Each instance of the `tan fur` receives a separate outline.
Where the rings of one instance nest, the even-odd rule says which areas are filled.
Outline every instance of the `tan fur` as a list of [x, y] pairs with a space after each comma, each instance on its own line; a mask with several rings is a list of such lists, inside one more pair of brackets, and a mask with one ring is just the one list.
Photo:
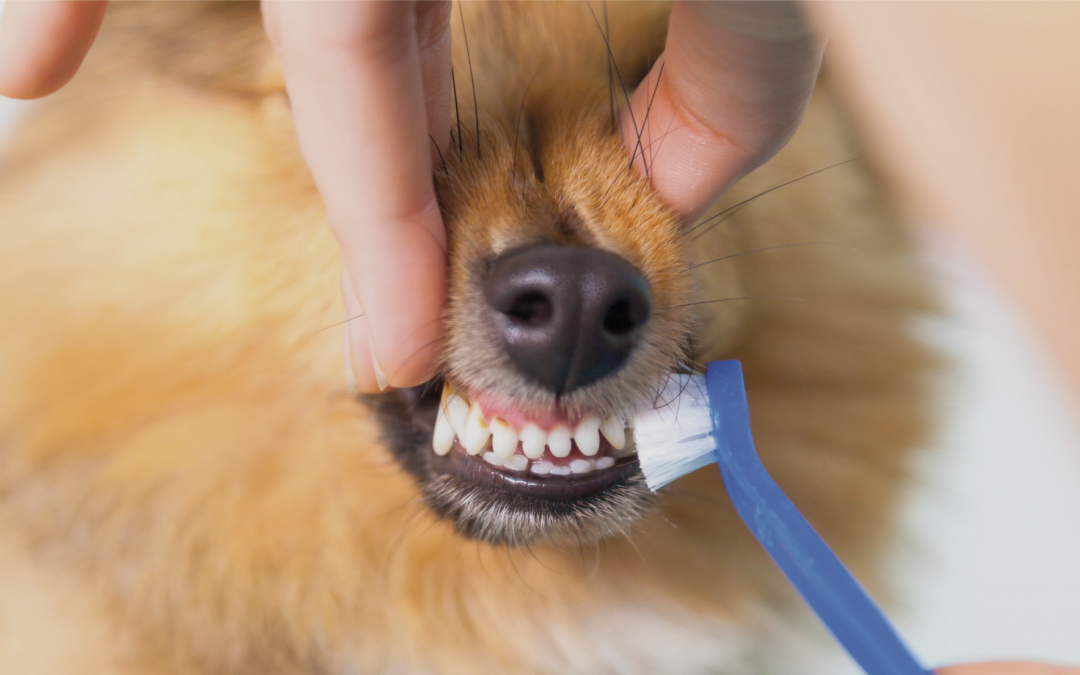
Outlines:
[[[346, 673], [727, 673], [759, 651], [769, 614], [788, 606], [790, 592], [731, 510], [714, 470], [678, 482], [622, 536], [581, 547], [538, 543], [526, 549], [493, 547], [462, 538], [418, 500], [418, 488], [383, 448], [373, 416], [343, 389], [340, 329], [321, 330], [341, 321], [336, 250], [296, 144], [278, 72], [251, 6], [156, 3], [114, 9], [85, 70], [69, 88], [42, 104], [15, 133], [0, 170], [0, 672], [25, 674]], [[830, 170], [755, 201], [693, 243], [642, 180], [626, 173], [627, 156], [610, 129], [607, 74], [601, 35], [584, 3], [489, 6], [465, 5], [481, 120], [481, 150], [477, 156], [471, 88], [455, 9], [455, 68], [464, 137], [437, 178], [451, 239], [452, 299], [446, 365], [453, 378], [480, 378], [486, 352], [483, 331], [469, 320], [469, 265], [477, 257], [532, 240], [574, 241], [609, 247], [639, 265], [655, 292], [657, 349], [633, 363], [633, 374], [590, 396], [621, 406], [685, 357], [678, 336], [695, 325], [692, 359], [741, 358], [747, 373], [755, 436], [768, 468], [845, 560], [869, 581], [887, 545], [910, 454], [925, 437], [923, 380], [933, 359], [910, 335], [910, 319], [931, 305], [908, 247], [870, 171], [861, 162]], [[833, 100], [822, 86], [799, 133], [781, 155], [726, 194], [718, 208], [859, 153]], [[611, 3], [613, 47], [626, 79], [640, 78], [663, 44], [663, 7]], [[683, 272], [687, 264], [773, 245], [823, 241], [843, 244], [765, 250]], [[726, 297], [758, 298], [679, 308], [675, 305]], [[517, 116], [526, 88], [525, 123], [513, 147]]]

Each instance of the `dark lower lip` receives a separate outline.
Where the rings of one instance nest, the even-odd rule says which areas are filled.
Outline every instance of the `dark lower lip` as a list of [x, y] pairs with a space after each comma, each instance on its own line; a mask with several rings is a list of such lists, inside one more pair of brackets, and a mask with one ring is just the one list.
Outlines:
[[459, 479], [480, 485], [492, 487], [513, 494], [550, 501], [570, 501], [583, 499], [596, 495], [639, 472], [639, 465], [636, 457], [620, 458], [614, 466], [586, 474], [563, 476], [541, 476], [533, 474], [509, 472], [493, 467], [485, 462], [478, 456], [467, 455], [456, 442], [454, 448], [444, 457], [433, 456], [433, 468], [456, 475]]

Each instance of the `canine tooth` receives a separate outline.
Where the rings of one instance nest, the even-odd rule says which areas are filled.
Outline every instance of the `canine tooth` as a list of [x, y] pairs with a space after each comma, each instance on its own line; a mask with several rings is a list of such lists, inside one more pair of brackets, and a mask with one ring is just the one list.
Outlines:
[[531, 459], [538, 459], [543, 455], [547, 439], [546, 434], [536, 424], [528, 423], [521, 429], [520, 438], [524, 455]]
[[552, 475], [566, 476], [570, 474], [571, 470], [569, 466], [557, 465], [553, 465], [551, 471]]
[[554, 465], [551, 462], [544, 461], [531, 463], [530, 471], [535, 474], [544, 475], [551, 473]]
[[555, 457], [562, 458], [568, 456], [571, 450], [571, 434], [569, 429], [562, 426], [558, 426], [549, 431], [547, 437], [547, 445], [551, 452]]
[[584, 474], [593, 471], [595, 464], [594, 460], [584, 459], [574, 459], [569, 466], [570, 470], [575, 474]]
[[457, 436], [463, 442], [466, 434], [468, 417], [470, 408], [465, 399], [458, 395], [454, 394], [450, 394], [447, 398], [444, 404], [450, 425]]
[[510, 426], [506, 421], [500, 418], [496, 418], [491, 425], [493, 450], [499, 457], [505, 460], [515, 453], [518, 442], [518, 435]]
[[484, 461], [495, 466], [504, 466], [504, 462], [493, 452], [489, 451], [484, 453], [482, 457]]
[[528, 469], [529, 459], [523, 455], [519, 454], [515, 454], [510, 457], [503, 460], [503, 465], [507, 468], [516, 471], [525, 471]]
[[479, 405], [474, 402], [470, 409], [466, 425], [465, 439], [463, 444], [469, 455], [477, 455], [486, 445], [491, 435]]
[[600, 443], [599, 436], [600, 421], [599, 417], [593, 414], [588, 414], [579, 422], [574, 434], [574, 438], [580, 451], [587, 456], [593, 456], [598, 452]]
[[612, 451], [610, 455], [617, 458], [625, 457], [637, 454], [637, 448], [633, 438], [633, 428], [627, 428], [626, 441], [624, 448]]
[[449, 452], [453, 445], [455, 433], [447, 417], [444, 409], [440, 405], [433, 433], [432, 443], [434, 452], [438, 455], [443, 456]]
[[600, 470], [609, 468], [615, 464], [615, 459], [609, 456], [605, 456], [597, 459], [596, 462], [596, 469]]
[[625, 447], [626, 443], [625, 425], [623, 420], [619, 419], [612, 415], [610, 415], [603, 420], [600, 426], [600, 431], [609, 442], [614, 449], [619, 450]]

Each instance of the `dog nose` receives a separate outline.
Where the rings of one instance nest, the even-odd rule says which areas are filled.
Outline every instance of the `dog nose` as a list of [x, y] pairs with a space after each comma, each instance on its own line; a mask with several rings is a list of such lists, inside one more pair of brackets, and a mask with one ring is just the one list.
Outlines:
[[647, 282], [631, 263], [614, 253], [592, 247], [540, 244], [508, 252], [496, 259], [484, 283], [484, 293], [506, 353], [519, 372], [552, 392], [564, 394], [614, 373], [624, 364], [641, 335], [650, 315], [651, 297]]

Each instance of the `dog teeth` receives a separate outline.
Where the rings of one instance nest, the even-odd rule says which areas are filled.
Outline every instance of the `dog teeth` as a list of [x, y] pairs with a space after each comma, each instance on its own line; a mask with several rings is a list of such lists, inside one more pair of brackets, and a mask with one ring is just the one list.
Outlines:
[[[477, 456], [490, 465], [517, 472], [527, 472], [541, 476], [567, 476], [584, 474], [613, 467], [618, 459], [636, 454], [631, 428], [627, 427], [623, 420], [613, 415], [602, 418], [593, 413], [586, 414], [573, 429], [562, 423], [546, 432], [534, 422], [528, 422], [517, 432], [507, 420], [497, 417], [488, 422], [478, 402], [470, 403], [464, 392], [447, 383], [444, 388], [432, 435], [432, 449], [438, 456], [445, 456], [451, 451], [456, 440], [469, 455]], [[575, 444], [583, 456], [563, 464], [543, 459], [546, 449], [556, 458], [568, 458]], [[611, 446], [606, 456], [598, 457], [602, 435]], [[516, 451], [520, 442], [521, 452]]]
[[447, 417], [452, 428], [459, 439], [464, 438], [466, 430], [470, 407], [466, 400], [460, 396], [455, 394], [450, 394], [446, 399], [444, 405]]
[[540, 462], [533, 462], [530, 468], [530, 471], [535, 474], [542, 475], [550, 474], [555, 466], [550, 462], [542, 461]]
[[633, 441], [633, 429], [627, 427], [624, 447], [620, 449], [613, 449], [609, 454], [611, 457], [620, 458], [636, 455], [637, 453], [636, 445]]
[[624, 421], [613, 416], [609, 416], [604, 419], [599, 428], [600, 431], [615, 450], [620, 450], [624, 448], [626, 444], [626, 434]]
[[515, 454], [510, 457], [503, 460], [503, 465], [507, 468], [515, 471], [519, 471], [523, 472], [528, 470], [530, 462], [528, 458], [520, 454]]
[[455, 436], [455, 432], [446, 414], [444, 407], [440, 406], [438, 411], [432, 439], [433, 449], [436, 454], [440, 456], [446, 455], [452, 448]]
[[572, 473], [577, 474], [583, 474], [594, 470], [595, 466], [595, 461], [590, 459], [576, 459], [570, 462], [569, 467]]
[[599, 434], [600, 420], [598, 416], [592, 414], [588, 414], [579, 422], [574, 432], [574, 438], [580, 451], [587, 456], [594, 456], [598, 452], [600, 444]]
[[477, 455], [487, 444], [491, 436], [491, 432], [485, 420], [479, 405], [474, 402], [470, 408], [466, 425], [465, 439], [463, 444], [467, 453], [471, 455]]
[[560, 458], [564, 458], [568, 456], [572, 448], [571, 441], [571, 431], [566, 427], [562, 426], [558, 426], [549, 431], [547, 441], [548, 448], [555, 457]]
[[535, 424], [529, 423], [522, 428], [520, 438], [524, 455], [531, 459], [538, 459], [543, 455], [547, 441], [547, 434]]
[[496, 455], [505, 460], [511, 457], [515, 453], [518, 443], [518, 434], [512, 429], [508, 423], [500, 418], [496, 418], [491, 426], [492, 438], [492, 446]]

